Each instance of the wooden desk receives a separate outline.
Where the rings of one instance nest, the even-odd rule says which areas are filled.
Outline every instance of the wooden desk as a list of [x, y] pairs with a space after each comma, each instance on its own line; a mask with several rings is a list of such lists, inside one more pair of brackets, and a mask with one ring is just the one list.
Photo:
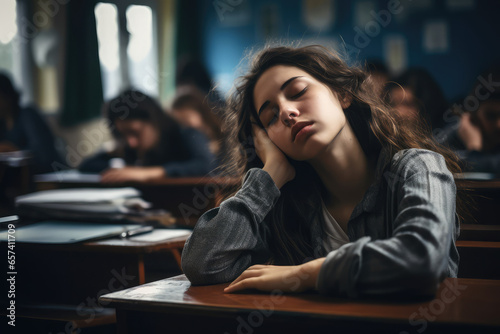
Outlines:
[[0, 217], [15, 214], [15, 204], [14, 206], [15, 197], [26, 194], [34, 190], [34, 185], [32, 179], [32, 173], [30, 164], [31, 160], [31, 156], [26, 151], [21, 151], [17, 152], [0, 152]]
[[158, 333], [162, 332], [183, 333], [379, 333], [401, 333], [405, 331], [409, 333], [445, 333], [496, 333], [500, 328], [500, 281], [464, 279], [448, 279], [442, 284], [434, 300], [414, 301], [354, 300], [326, 297], [314, 293], [292, 294], [285, 295], [265, 293], [253, 293], [223, 294], [223, 288], [228, 284], [192, 287], [185, 276], [178, 276], [102, 296], [99, 300], [116, 308], [119, 333]]
[[210, 209], [217, 206], [221, 199], [222, 190], [226, 187], [238, 187], [236, 179], [224, 177], [188, 177], [186, 178], [166, 178], [152, 181], [140, 182], [131, 182], [116, 184], [104, 184], [93, 182], [57, 181], [36, 181], [37, 191], [46, 190], [67, 188], [100, 187], [117, 187], [128, 186], [136, 188], [141, 191], [143, 198], [153, 204], [154, 208], [167, 210], [171, 212], [173, 216], [177, 218], [177, 225], [194, 226], [201, 215]]
[[456, 244], [460, 257], [458, 277], [465, 278], [477, 278], [496, 279], [500, 280], [500, 242], [496, 241], [482, 241], [458, 240]]
[[495, 224], [500, 225], [499, 211], [500, 207], [500, 180], [497, 179], [493, 180], [487, 180], [481, 181], [461, 179], [456, 179], [457, 188], [464, 190], [468, 193], [474, 202], [471, 208], [471, 214], [476, 220], [476, 224], [490, 225]]
[[[56, 334], [67, 333], [110, 333], [108, 334], [116, 333], [116, 318], [114, 309], [107, 308], [107, 309], [96, 310], [91, 307], [81, 307], [62, 305], [38, 304], [22, 305], [16, 309], [15, 333], [52, 333]], [[0, 333], [12, 333], [12, 327], [3, 322], [0, 327]], [[3, 318], [7, 319], [5, 310], [2, 308], [0, 312]]]
[[[134, 237], [127, 239], [121, 239], [117, 238], [91, 242], [59, 245], [41, 244], [16, 243], [16, 268], [18, 273], [15, 284], [20, 287], [16, 295], [16, 302], [23, 304], [36, 302], [75, 305], [86, 302], [88, 297], [96, 300], [100, 294], [134, 286], [145, 283], [148, 279], [144, 261], [153, 256], [161, 256], [166, 269], [165, 277], [181, 274], [180, 263], [180, 253], [188, 236], [183, 236], [170, 239], [152, 242], [135, 241]], [[0, 243], [0, 249], [6, 253], [6, 243]], [[154, 237], [160, 230], [154, 230], [150, 235]], [[154, 275], [149, 281], [159, 278]], [[4, 287], [5, 283], [1, 282], [0, 286]]]
[[460, 234], [458, 240], [471, 241], [500, 241], [500, 225], [492, 225], [470, 224], [464, 224], [466, 223], [460, 225]]

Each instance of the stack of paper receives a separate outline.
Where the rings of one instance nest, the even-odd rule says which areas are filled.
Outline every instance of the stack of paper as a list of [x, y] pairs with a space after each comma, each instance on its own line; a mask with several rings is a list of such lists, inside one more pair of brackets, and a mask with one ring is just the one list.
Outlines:
[[137, 189], [128, 187], [129, 188], [90, 188], [68, 189], [41, 191], [26, 195], [20, 196], [16, 198], [16, 208], [19, 215], [23, 218], [53, 218], [95, 220], [116, 220], [123, 219], [125, 215], [132, 215], [143, 210], [150, 208], [151, 205], [140, 198], [140, 193]]

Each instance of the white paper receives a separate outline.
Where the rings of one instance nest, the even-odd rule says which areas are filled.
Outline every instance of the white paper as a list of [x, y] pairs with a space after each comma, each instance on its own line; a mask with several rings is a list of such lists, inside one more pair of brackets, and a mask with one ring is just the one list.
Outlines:
[[99, 183], [101, 179], [100, 174], [95, 174], [81, 173], [77, 170], [64, 170], [64, 171], [42, 174], [38, 174], [34, 176], [35, 182], [62, 182], [91, 183]]
[[407, 47], [407, 43], [405, 37], [402, 35], [387, 35], [384, 40], [384, 56], [391, 72], [395, 75], [397, 75], [403, 71], [407, 66], [408, 62]]
[[186, 229], [155, 229], [153, 232], [147, 233], [128, 238], [135, 241], [154, 242], [176, 238], [178, 237], [190, 235], [193, 231]]
[[130, 187], [126, 187], [122, 188], [88, 188], [66, 189], [41, 191], [17, 197], [16, 200], [16, 204], [57, 203], [96, 203], [113, 202], [113, 201], [126, 198], [139, 197], [141, 193], [137, 189]]

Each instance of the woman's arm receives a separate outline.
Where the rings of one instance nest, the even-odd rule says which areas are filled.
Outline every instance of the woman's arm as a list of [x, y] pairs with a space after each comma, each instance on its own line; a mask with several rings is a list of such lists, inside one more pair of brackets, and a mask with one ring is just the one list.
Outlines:
[[456, 189], [453, 177], [446, 167], [443, 157], [436, 153], [423, 150], [409, 150], [403, 156], [395, 169], [390, 170], [396, 176], [388, 180], [388, 202], [397, 203], [395, 219], [392, 223], [392, 237], [386, 239], [372, 240], [367, 236], [345, 245], [327, 256], [318, 277], [318, 286], [320, 293], [353, 296], [362, 295], [384, 295], [398, 293], [409, 295], [430, 295], [435, 293], [439, 283], [444, 277], [457, 275], [458, 255], [454, 243], [458, 230], [456, 225], [455, 202]]
[[224, 201], [220, 206], [207, 212], [199, 219], [192, 234], [186, 243], [182, 255], [182, 269], [190, 281], [195, 285], [223, 283], [233, 280], [251, 265], [264, 263], [268, 261], [271, 255], [268, 245], [270, 237], [270, 231], [264, 219], [276, 202], [280, 194], [279, 190], [268, 173], [261, 169], [248, 170], [243, 186], [236, 195]]
[[[370, 237], [363, 237], [332, 252], [325, 258], [320, 258], [298, 266], [254, 266], [249, 268], [224, 291], [231, 292], [251, 288], [267, 291], [278, 289], [284, 292], [298, 292], [317, 287], [321, 293], [353, 297], [361, 295], [386, 295], [400, 293], [408, 295], [429, 295], [434, 294], [440, 281], [447, 275], [453, 276], [457, 271], [458, 257], [454, 243], [458, 228], [455, 224], [455, 186], [452, 174], [447, 169], [441, 156], [433, 152], [420, 150], [411, 150], [401, 160], [390, 181], [390, 194], [397, 197], [393, 199], [398, 203], [397, 214], [393, 223], [393, 234], [390, 238], [372, 241]], [[450, 253], [457, 255], [450, 263], [449, 258]]]

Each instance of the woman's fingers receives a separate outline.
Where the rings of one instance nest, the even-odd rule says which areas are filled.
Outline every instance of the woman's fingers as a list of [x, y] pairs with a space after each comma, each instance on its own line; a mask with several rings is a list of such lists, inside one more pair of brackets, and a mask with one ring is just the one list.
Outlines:
[[259, 270], [263, 268], [265, 266], [259, 266], [262, 268], [255, 268], [251, 267], [247, 269], [237, 278], [232, 282], [229, 286], [236, 284], [242, 280], [253, 277], [256, 277], [260, 275], [261, 274]]
[[251, 289], [253, 288], [258, 289], [260, 279], [257, 277], [250, 277], [252, 278], [247, 278], [240, 281], [225, 288], [223, 292], [230, 293], [247, 289]]

